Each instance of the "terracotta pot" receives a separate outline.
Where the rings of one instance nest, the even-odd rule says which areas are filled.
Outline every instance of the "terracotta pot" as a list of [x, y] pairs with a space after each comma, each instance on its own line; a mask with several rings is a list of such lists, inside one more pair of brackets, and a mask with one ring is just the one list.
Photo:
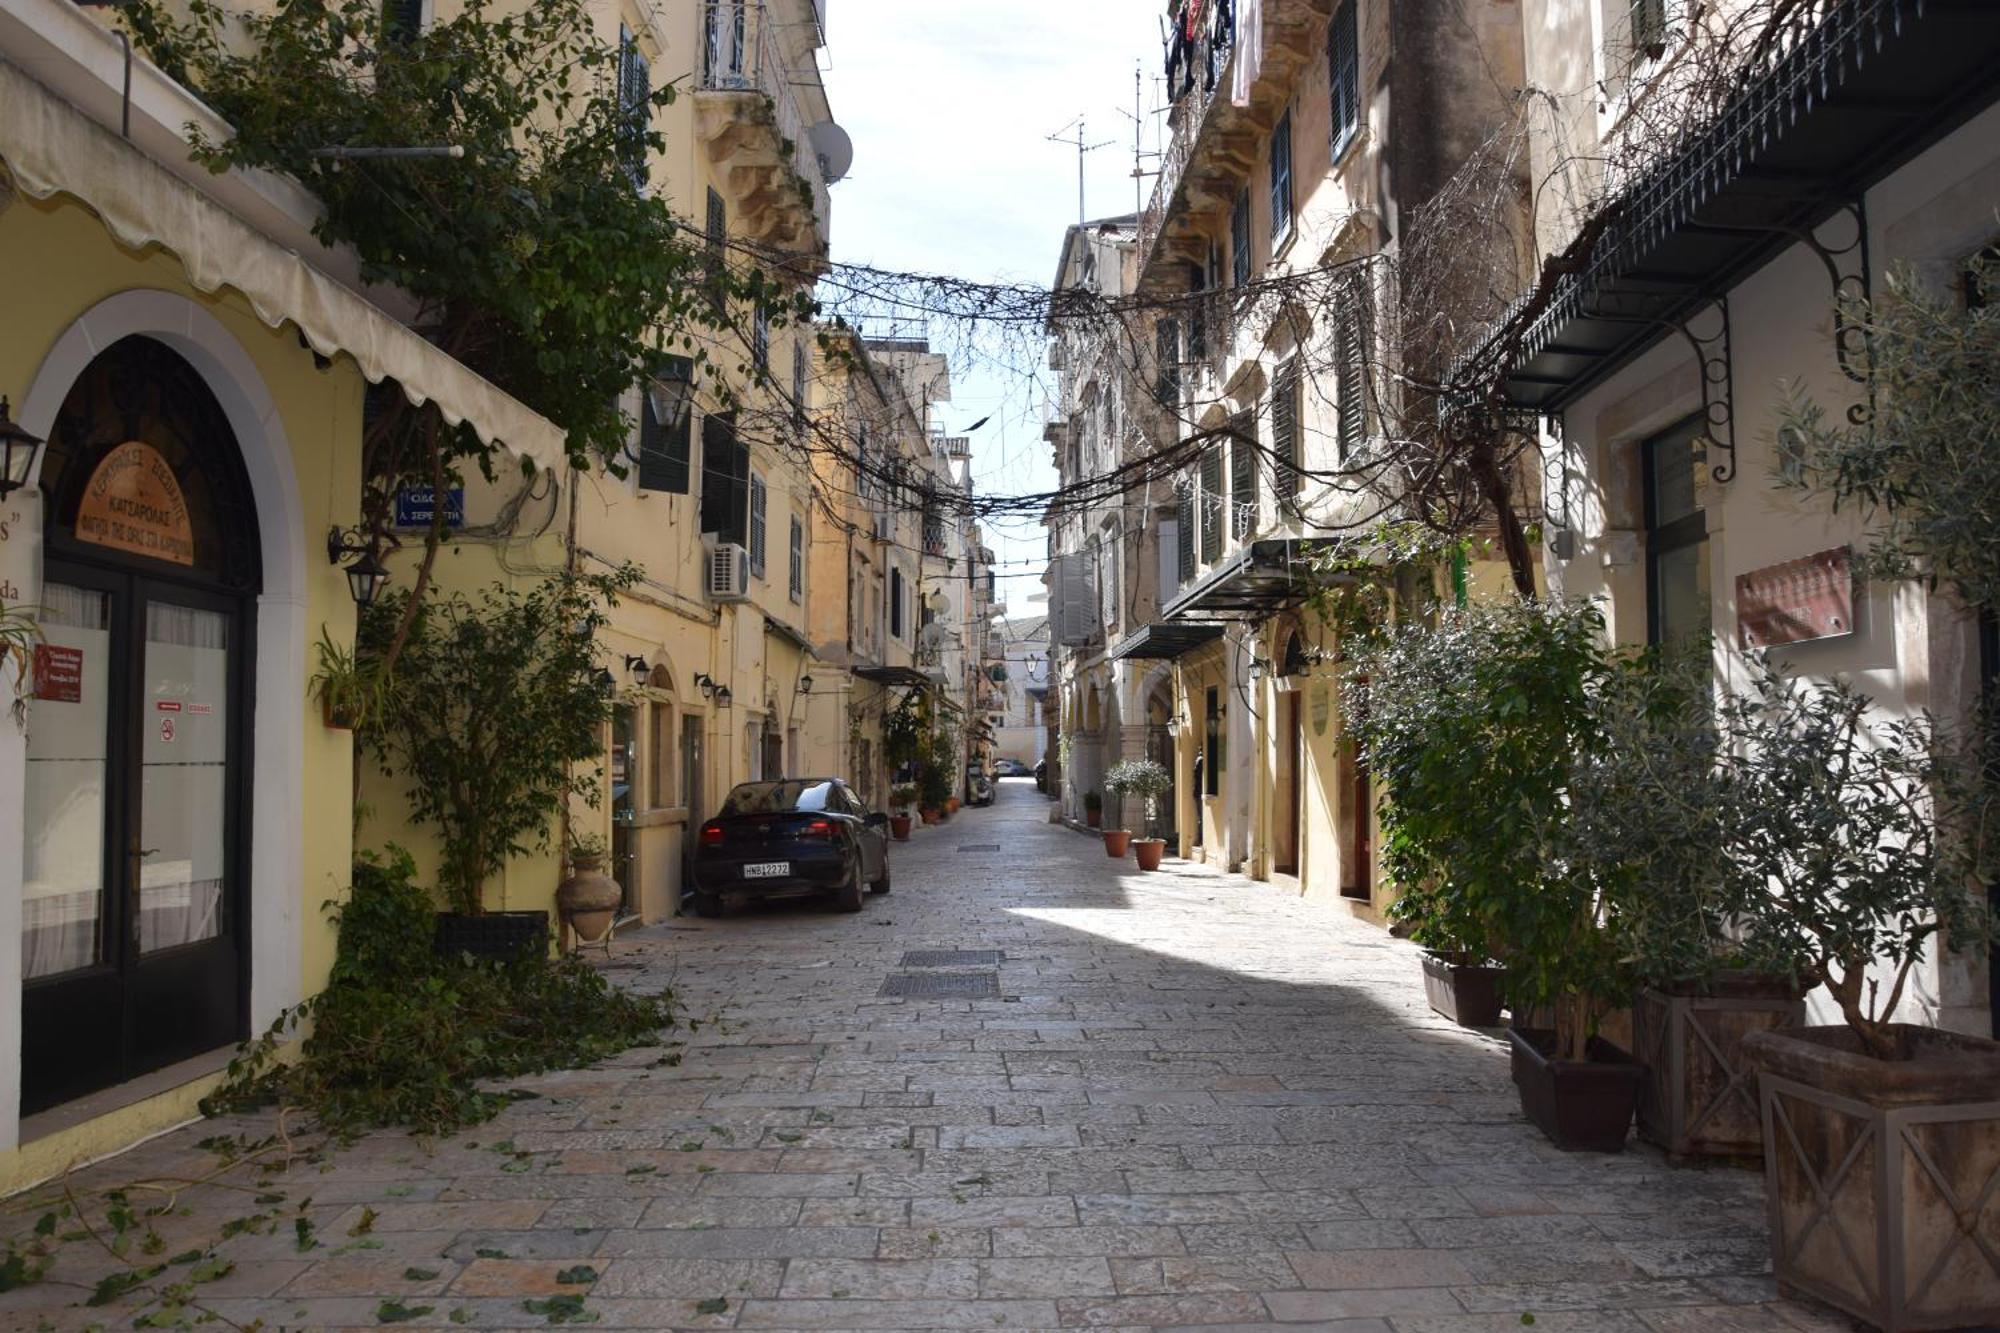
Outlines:
[[1547, 1054], [1556, 1046], [1552, 1030], [1525, 1030], [1509, 1029], [1512, 1052], [1512, 1072], [1524, 1113], [1558, 1148], [1570, 1151], [1621, 1152], [1633, 1121], [1643, 1068], [1622, 1049], [1600, 1037], [1589, 1040], [1587, 1061], [1556, 1060]]
[[1782, 1289], [1800, 1290], [1890, 1332], [2000, 1326], [2000, 1272], [1988, 1257], [2000, 1248], [2000, 1214], [1989, 1201], [2000, 1180], [2000, 1041], [1898, 1023], [1892, 1029], [1906, 1058], [1885, 1061], [1863, 1054], [1857, 1039], [1846, 1026], [1754, 1032], [1742, 1040], [1744, 1058], [1758, 1072], [1774, 1274]]
[[1131, 841], [1137, 866], [1142, 871], [1155, 871], [1159, 869], [1164, 855], [1166, 844], [1164, 839], [1150, 838], [1142, 838]]
[[911, 832], [912, 822], [911, 817], [907, 814], [891, 814], [889, 822], [892, 835], [894, 839], [899, 841], [908, 840]]
[[603, 858], [599, 856], [575, 856], [572, 861], [572, 874], [558, 885], [556, 897], [559, 913], [583, 943], [594, 943], [606, 938], [623, 897], [619, 884], [603, 872]]
[[355, 727], [356, 719], [351, 713], [337, 710], [329, 699], [322, 698], [322, 712], [324, 724], [329, 729], [352, 731]]
[[1115, 859], [1122, 859], [1127, 853], [1131, 840], [1130, 830], [1105, 830], [1102, 835], [1107, 855]]
[[959, 798], [955, 796], [948, 799], [945, 806], [945, 815], [951, 815], [957, 813], [961, 807], [961, 803]]
[[1499, 983], [1504, 976], [1504, 969], [1488, 965], [1467, 955], [1428, 952], [1422, 963], [1427, 1000], [1434, 1011], [1459, 1024], [1471, 1027], [1495, 1027], [1500, 1025], [1501, 1006]]
[[932, 808], [924, 808], [919, 811], [920, 822], [925, 826], [935, 826], [939, 821], [939, 812]]
[[1085, 822], [1089, 828], [1095, 829], [1100, 827], [1102, 815], [1101, 809], [1085, 808]]
[[1743, 1058], [1742, 1043], [1753, 1032], [1799, 1027], [1804, 1023], [1804, 1003], [1787, 979], [1731, 970], [1702, 985], [1642, 990], [1633, 1012], [1633, 1054], [1648, 1067], [1637, 1112], [1640, 1135], [1676, 1156], [1758, 1156], [1764, 1151], [1756, 1073]]

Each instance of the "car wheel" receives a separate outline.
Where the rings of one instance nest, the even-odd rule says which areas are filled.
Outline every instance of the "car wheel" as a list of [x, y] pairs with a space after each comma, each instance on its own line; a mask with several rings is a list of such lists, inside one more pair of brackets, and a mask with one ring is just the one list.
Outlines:
[[891, 892], [891, 876], [889, 864], [885, 855], [881, 876], [869, 884], [870, 891], [878, 895], [885, 895]]
[[852, 868], [846, 882], [834, 892], [833, 903], [836, 909], [845, 913], [857, 913], [863, 909], [865, 896], [863, 891], [859, 867]]

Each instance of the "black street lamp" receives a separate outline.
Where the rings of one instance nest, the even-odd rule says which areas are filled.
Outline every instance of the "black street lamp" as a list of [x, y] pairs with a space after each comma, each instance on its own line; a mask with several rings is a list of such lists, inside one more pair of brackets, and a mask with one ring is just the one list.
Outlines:
[[692, 409], [694, 394], [693, 378], [694, 364], [690, 357], [668, 354], [659, 360], [647, 382], [646, 393], [655, 419], [670, 432], [677, 432], [685, 423]]
[[10, 417], [10, 403], [6, 397], [0, 395], [0, 498], [26, 486], [33, 470], [34, 461], [44, 441], [13, 422]]
[[389, 571], [379, 558], [374, 544], [363, 541], [365, 533], [359, 528], [343, 530], [337, 525], [330, 528], [327, 541], [328, 562], [337, 566], [348, 556], [357, 556], [344, 570], [348, 581], [352, 598], [357, 606], [364, 609], [373, 603], [389, 580]]

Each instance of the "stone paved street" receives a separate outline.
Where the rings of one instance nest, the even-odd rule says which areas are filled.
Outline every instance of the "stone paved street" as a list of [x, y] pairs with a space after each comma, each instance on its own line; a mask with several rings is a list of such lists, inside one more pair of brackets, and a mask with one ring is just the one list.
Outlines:
[[[522, 1081], [538, 1093], [492, 1123], [439, 1146], [384, 1133], [280, 1178], [282, 1228], [223, 1242], [236, 1269], [203, 1291], [226, 1318], [276, 1327], [376, 1327], [388, 1300], [414, 1326], [543, 1327], [563, 1310], [525, 1304], [575, 1294], [601, 1327], [790, 1329], [1293, 1328], [1454, 1333], [1520, 1328], [1620, 1331], [1845, 1329], [1845, 1321], [1778, 1298], [1765, 1272], [1761, 1178], [1739, 1169], [1671, 1169], [1649, 1149], [1606, 1158], [1558, 1153], [1520, 1118], [1500, 1043], [1441, 1021], [1424, 1006], [1414, 949], [1327, 906], [1305, 903], [1244, 879], [1178, 863], [1148, 877], [1105, 858], [1097, 841], [1053, 826], [1029, 783], [1006, 782], [998, 808], [969, 811], [895, 849], [895, 891], [854, 918], [799, 905], [665, 927], [619, 941], [612, 967], [629, 985], [673, 984], [696, 1019], [677, 1067], [644, 1049], [610, 1067]], [[204, 1124], [85, 1173], [79, 1185], [208, 1169]], [[52, 1283], [0, 1297], [0, 1326], [81, 1328], [117, 1312], [66, 1308], [89, 1289]], [[165, 1230], [168, 1254], [250, 1208], [243, 1195], [204, 1188]], [[903, 973], [998, 989], [992, 998], [883, 998], [886, 979]], [[1004, 960], [931, 970], [906, 952], [997, 949]], [[56, 1276], [88, 1284], [104, 1266], [72, 1245]], [[289, 1211], [307, 1198], [318, 1247], [300, 1253]], [[248, 1117], [222, 1127], [261, 1136], [271, 1124]]]

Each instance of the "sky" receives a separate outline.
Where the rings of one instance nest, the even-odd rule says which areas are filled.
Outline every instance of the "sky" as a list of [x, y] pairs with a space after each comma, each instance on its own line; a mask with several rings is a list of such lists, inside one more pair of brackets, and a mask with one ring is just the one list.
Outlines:
[[[856, 146], [851, 173], [832, 189], [831, 250], [835, 261], [993, 281], [1050, 283], [1066, 227], [1078, 220], [1075, 120], [1084, 118], [1088, 143], [1110, 142], [1085, 157], [1085, 203], [1091, 218], [1133, 212], [1134, 62], [1143, 62], [1146, 106], [1158, 102], [1160, 0], [828, 0], [827, 45], [821, 60], [834, 117]], [[1056, 479], [1049, 448], [1042, 439], [1043, 400], [1054, 388], [1044, 353], [1029, 364], [1003, 368], [953, 364], [954, 395], [942, 418], [954, 434], [989, 414], [993, 420], [971, 436], [974, 490], [988, 495], [1052, 490]], [[1045, 535], [1037, 520], [987, 522], [1009, 617], [1039, 614]], [[1157, 148], [1157, 116], [1148, 116], [1144, 143]], [[1047, 141], [1055, 133], [1072, 139], [1069, 147]]]

